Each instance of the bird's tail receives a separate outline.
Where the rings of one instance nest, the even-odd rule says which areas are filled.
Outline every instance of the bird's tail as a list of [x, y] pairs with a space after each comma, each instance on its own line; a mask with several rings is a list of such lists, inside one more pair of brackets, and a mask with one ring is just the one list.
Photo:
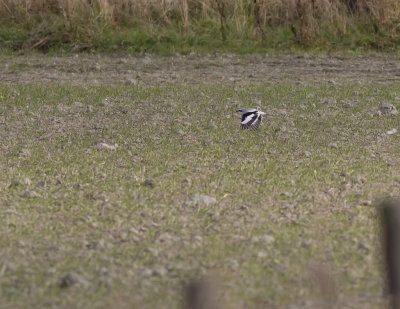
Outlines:
[[265, 113], [261, 114], [264, 116], [270, 117], [275, 116], [273, 114]]

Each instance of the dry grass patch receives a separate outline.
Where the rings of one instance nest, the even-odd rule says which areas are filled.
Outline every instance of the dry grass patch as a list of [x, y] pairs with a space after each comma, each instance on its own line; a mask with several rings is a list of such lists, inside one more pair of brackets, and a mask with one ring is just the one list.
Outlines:
[[[22, 48], [31, 48], [47, 51], [53, 48], [65, 48], [77, 50], [101, 49], [106, 50], [125, 49], [136, 52], [147, 51], [154, 51], [163, 53], [188, 52], [192, 50], [205, 51], [224, 49], [244, 53], [278, 48], [286, 50], [291, 47], [315, 47], [331, 51], [341, 45], [352, 48], [394, 48], [399, 41], [400, 6], [398, 0], [336, 0], [332, 1], [316, 0], [260, 0], [256, 1], [196, 0], [162, 1], [128, 0], [98, 0], [90, 1], [68, 0], [2, 0], [0, 4], [0, 18], [5, 22], [0, 32], [4, 47], [17, 49]], [[241, 46], [245, 42], [251, 44], [248, 48]]]

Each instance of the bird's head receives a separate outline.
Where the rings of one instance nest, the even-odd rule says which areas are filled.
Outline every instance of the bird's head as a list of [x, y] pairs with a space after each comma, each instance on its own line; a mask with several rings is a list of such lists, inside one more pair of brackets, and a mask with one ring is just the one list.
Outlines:
[[235, 112], [243, 113], [243, 109], [239, 109]]

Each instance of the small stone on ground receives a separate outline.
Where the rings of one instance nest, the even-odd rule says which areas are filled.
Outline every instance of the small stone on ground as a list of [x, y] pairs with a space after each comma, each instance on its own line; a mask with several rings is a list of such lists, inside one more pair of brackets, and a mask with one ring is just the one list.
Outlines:
[[80, 284], [78, 285], [86, 286], [88, 285], [88, 281], [81, 276], [75, 273], [72, 272], [67, 274], [61, 278], [60, 287], [63, 288], [67, 288], [76, 285]]
[[105, 150], [116, 150], [118, 146], [117, 144], [113, 145], [112, 145], [105, 143], [100, 143], [97, 145], [97, 149], [98, 151]]
[[212, 197], [205, 195], [195, 194], [192, 198], [184, 203], [185, 208], [186, 207], [195, 206], [209, 206], [214, 204], [218, 201], [213, 197]]

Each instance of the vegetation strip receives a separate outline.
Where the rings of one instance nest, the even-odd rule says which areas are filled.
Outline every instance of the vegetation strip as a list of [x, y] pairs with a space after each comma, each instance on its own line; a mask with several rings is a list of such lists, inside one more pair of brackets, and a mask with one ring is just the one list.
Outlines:
[[327, 52], [349, 50], [360, 52], [373, 50], [397, 52], [400, 40], [400, 2], [396, 0], [335, 0], [331, 1], [317, 0], [274, 0], [191, 0], [169, 1], [125, 0], [54, 0], [50, 1], [36, 0], [1, 0], [0, 5], [0, 47], [7, 50], [33, 49], [43, 51], [102, 51], [113, 52], [121, 49], [131, 53], [146, 52], [165, 54], [220, 51], [243, 54], [283, 51], [300, 51]]

